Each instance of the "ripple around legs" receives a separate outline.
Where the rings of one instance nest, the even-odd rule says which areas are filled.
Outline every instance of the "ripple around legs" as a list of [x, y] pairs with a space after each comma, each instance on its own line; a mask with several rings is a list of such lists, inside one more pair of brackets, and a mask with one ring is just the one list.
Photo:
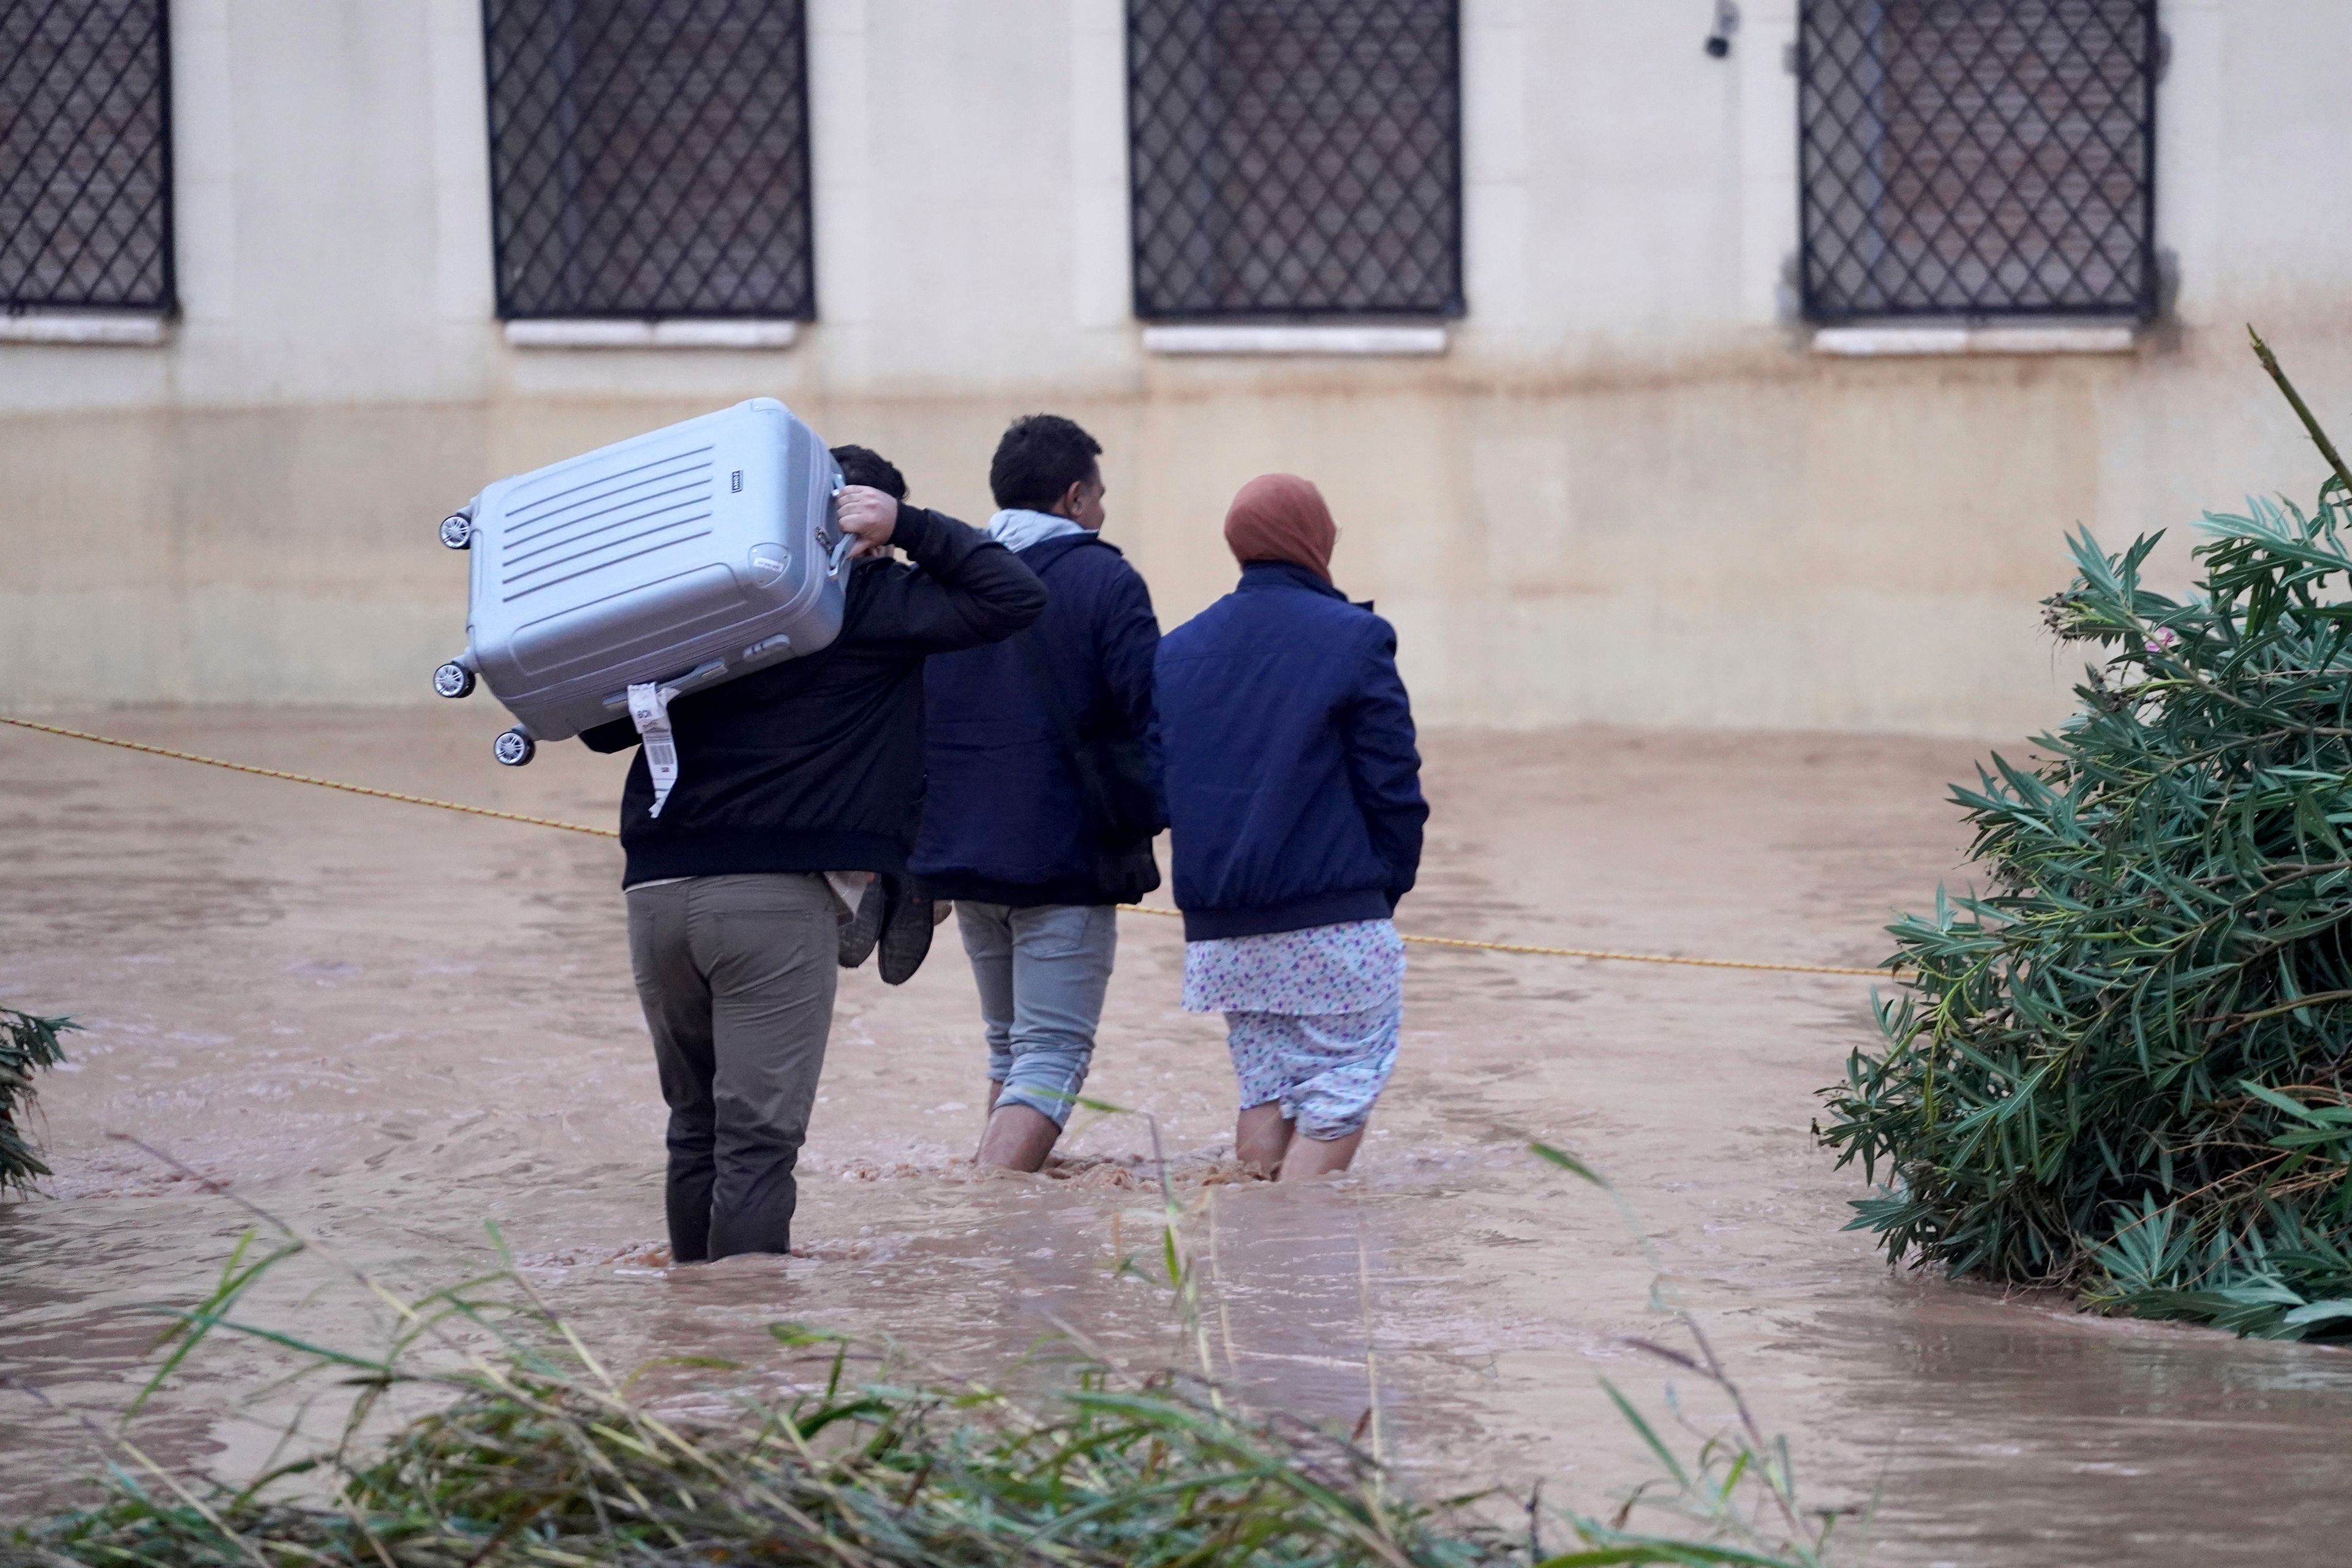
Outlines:
[[[661, 1104], [625, 963], [616, 847], [608, 840], [415, 809], [12, 731], [0, 738], [0, 1002], [82, 1022], [44, 1089], [51, 1196], [0, 1206], [0, 1299], [8, 1373], [102, 1416], [129, 1400], [154, 1331], [139, 1304], [204, 1297], [247, 1217], [104, 1134], [131, 1131], [257, 1198], [400, 1287], [434, 1287], [495, 1260], [483, 1222], [496, 1221], [535, 1284], [611, 1364], [661, 1352], [761, 1353], [780, 1318], [901, 1342], [954, 1374], [1005, 1366], [1060, 1324], [1137, 1364], [1188, 1357], [1152, 1270], [1162, 1203], [1143, 1118], [1079, 1111], [1048, 1173], [978, 1179], [968, 1165], [988, 1092], [971, 979], [950, 942], [902, 989], [847, 973], [807, 1151], [795, 1255], [674, 1271], [660, 1267]], [[1596, 1379], [1654, 1395], [1661, 1376], [1619, 1340], [1651, 1331], [1645, 1268], [1603, 1199], [1525, 1152], [1538, 1138], [1602, 1167], [1650, 1221], [1666, 1266], [1769, 1426], [1787, 1430], [1817, 1501], [1878, 1503], [1886, 1563], [2326, 1561], [2352, 1519], [2340, 1472], [2352, 1356], [2153, 1324], [2107, 1321], [1885, 1268], [1844, 1223], [1860, 1187], [1811, 1146], [1812, 1094], [1868, 1035], [1868, 984], [1848, 978], [1570, 963], [1414, 949], [1399, 1068], [1351, 1174], [1295, 1192], [1226, 1179], [1234, 1094], [1218, 1019], [1181, 1013], [1176, 923], [1129, 918], [1087, 1096], [1156, 1117], [1204, 1285], [1216, 1370], [1267, 1405], [1353, 1426], [1377, 1384], [1386, 1447], [1419, 1492], [1538, 1479], [1588, 1505], [1644, 1474]], [[1958, 742], [1581, 731], [1429, 736], [1432, 851], [1408, 927], [1572, 945], [1869, 965], [1885, 954], [1877, 927], [1953, 875], [1965, 845], [1943, 791], [1983, 750]], [[488, 763], [472, 717], [451, 707], [405, 711], [113, 711], [58, 722], [281, 769], [583, 823], [610, 822], [621, 763], [556, 745], [520, 773]], [[141, 1418], [161, 1455], [236, 1471], [251, 1438], [220, 1413], [239, 1363], [226, 1353]], [[79, 1428], [14, 1398], [0, 1419], [0, 1515], [67, 1499]], [[304, 1308], [321, 1340], [364, 1338], [338, 1296]]]

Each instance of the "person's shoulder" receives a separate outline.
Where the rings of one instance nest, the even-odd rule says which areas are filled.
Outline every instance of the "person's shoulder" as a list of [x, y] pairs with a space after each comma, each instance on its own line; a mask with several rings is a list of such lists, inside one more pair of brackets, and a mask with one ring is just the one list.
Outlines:
[[848, 563], [844, 587], [845, 637], [855, 631], [866, 608], [891, 595], [904, 594], [908, 584], [924, 576], [921, 568], [913, 563], [895, 558], [870, 557]]
[[1140, 575], [1115, 543], [1091, 533], [1070, 542], [1061, 557], [1062, 569], [1088, 578], [1109, 582]]
[[1081, 550], [1079, 555], [1091, 558], [1088, 568], [1107, 601], [1123, 605], [1139, 600], [1149, 606], [1151, 594], [1148, 582], [1134, 563], [1127, 559], [1117, 546], [1104, 541], [1099, 542], [1100, 548]]
[[1279, 620], [1292, 637], [1327, 656], [1349, 658], [1392, 652], [1396, 642], [1392, 626], [1368, 604], [1353, 602], [1338, 594], [1316, 592], [1301, 587], [1280, 595]]
[[1303, 584], [1294, 584], [1278, 597], [1282, 613], [1349, 633], [1360, 633], [1376, 624], [1383, 625], [1368, 604], [1356, 603], [1335, 592], [1319, 591]]
[[1339, 625], [1331, 645], [1336, 655], [1360, 669], [1392, 663], [1398, 643], [1393, 629], [1386, 620], [1360, 607], [1355, 607], [1349, 619]]
[[914, 562], [894, 557], [869, 557], [851, 563], [845, 592], [854, 596], [861, 591], [870, 593], [891, 584], [911, 580], [923, 575], [922, 568]]
[[1115, 547], [1090, 536], [1080, 538], [1066, 536], [1038, 544], [1015, 553], [1038, 574], [1049, 595], [1049, 616], [1091, 623], [1111, 614], [1129, 597], [1148, 594], [1140, 575]]
[[1369, 642], [1382, 644], [1392, 648], [1397, 638], [1392, 624], [1377, 613], [1371, 603], [1341, 600], [1350, 625], [1355, 628], [1357, 635]]
[[1160, 646], [1163, 655], [1181, 655], [1199, 650], [1207, 640], [1216, 636], [1222, 626], [1234, 613], [1236, 595], [1228, 594], [1209, 605], [1191, 617], [1163, 633]]

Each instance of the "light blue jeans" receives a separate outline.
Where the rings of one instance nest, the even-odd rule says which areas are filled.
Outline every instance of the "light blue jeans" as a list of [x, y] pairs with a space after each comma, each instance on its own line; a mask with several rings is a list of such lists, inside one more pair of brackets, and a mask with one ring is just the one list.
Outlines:
[[1117, 948], [1117, 910], [1110, 906], [1046, 906], [1022, 908], [958, 900], [955, 906], [962, 940], [975, 976], [989, 1050], [988, 1078], [1003, 1087], [996, 1103], [1026, 1105], [1065, 1126], [1087, 1077]]

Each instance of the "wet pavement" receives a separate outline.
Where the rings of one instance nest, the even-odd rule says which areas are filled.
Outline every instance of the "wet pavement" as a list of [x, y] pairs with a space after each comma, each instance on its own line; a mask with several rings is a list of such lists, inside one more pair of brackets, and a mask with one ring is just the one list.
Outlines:
[[[1082, 1114], [1054, 1178], [978, 1178], [966, 1163], [985, 1094], [971, 989], [952, 931], [908, 987], [847, 975], [803, 1173], [798, 1258], [660, 1268], [660, 1104], [627, 973], [614, 843], [257, 779], [0, 729], [0, 1002], [83, 1021], [42, 1098], [54, 1176], [43, 1198], [0, 1205], [0, 1370], [54, 1403], [0, 1387], [0, 1518], [71, 1499], [100, 1457], [71, 1410], [107, 1419], [137, 1392], [155, 1326], [142, 1306], [201, 1298], [250, 1218], [196, 1177], [223, 1181], [373, 1275], [416, 1291], [494, 1264], [493, 1222], [539, 1289], [613, 1364], [683, 1352], [773, 1361], [778, 1320], [890, 1338], [945, 1372], [1013, 1377], [1033, 1348], [1066, 1332], [1135, 1367], [1201, 1357], [1257, 1403], [1366, 1427], [1423, 1489], [1501, 1482], [1592, 1509], [1646, 1472], [1599, 1380], [1659, 1410], [1670, 1372], [1620, 1342], [1657, 1331], [1647, 1266], [1605, 1197], [1526, 1153], [1530, 1138], [1561, 1144], [1609, 1173], [1644, 1218], [1676, 1294], [1699, 1313], [1816, 1503], [1875, 1506], [1871, 1561], [1902, 1565], [2342, 1561], [2352, 1353], [2096, 1318], [1885, 1268], [1864, 1238], [1840, 1231], [1861, 1185], [1811, 1146], [1813, 1093], [1869, 1036], [1870, 981], [1412, 949], [1402, 1062], [1352, 1176], [1308, 1190], [1228, 1182], [1232, 1087], [1217, 1023], [1176, 1009], [1181, 948], [1173, 921], [1128, 914], [1091, 1095], [1156, 1118], [1206, 1283], [1200, 1336], [1181, 1332], [1155, 1266], [1160, 1209], [1145, 1117]], [[1943, 791], [1981, 752], [1950, 741], [1581, 731], [1430, 737], [1431, 853], [1408, 930], [1521, 942], [1857, 965], [1883, 955], [1879, 925], [1955, 872], [1966, 838]], [[589, 823], [610, 822], [621, 761], [555, 745], [520, 772], [490, 763], [493, 711], [479, 702], [415, 711], [113, 711], [59, 721], [268, 765]], [[262, 1457], [292, 1394], [237, 1412], [277, 1363], [252, 1348], [221, 1347], [139, 1418], [151, 1448], [233, 1475]], [[371, 1343], [377, 1313], [323, 1262], [304, 1258], [256, 1292], [248, 1311], [329, 1343]], [[110, 1133], [134, 1133], [197, 1174], [168, 1166]]]

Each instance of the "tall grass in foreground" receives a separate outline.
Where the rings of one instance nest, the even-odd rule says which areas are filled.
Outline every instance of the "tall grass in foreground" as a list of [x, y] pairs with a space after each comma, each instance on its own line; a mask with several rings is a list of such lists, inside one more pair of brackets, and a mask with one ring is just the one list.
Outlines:
[[1892, 1258], [1944, 1263], [1955, 1273], [2075, 1288], [2093, 1305], [2283, 1339], [2352, 1332], [2352, 561], [2342, 531], [2352, 515], [2352, 475], [2257, 337], [2254, 348], [2334, 470], [2311, 513], [2256, 500], [2244, 516], [2208, 516], [2198, 584], [2185, 599], [2155, 593], [2140, 578], [2155, 537], [2111, 557], [2085, 533], [2074, 543], [2078, 576], [2048, 607], [2057, 635], [2101, 652], [2076, 693], [2082, 704], [2032, 770], [1996, 758], [1977, 788], [1953, 791], [1977, 827], [1975, 852], [1991, 889], [1891, 927], [1913, 980], [1881, 1009], [1882, 1045], [1854, 1053], [1817, 1136], [1892, 1188], [1854, 1205]]
[[[1170, 1372], [1137, 1377], [1096, 1361], [1078, 1361], [1058, 1394], [1024, 1401], [976, 1382], [916, 1374], [899, 1357], [793, 1324], [775, 1325], [772, 1364], [671, 1358], [616, 1379], [511, 1268], [410, 1302], [352, 1270], [352, 1281], [389, 1305], [396, 1328], [383, 1352], [359, 1355], [238, 1317], [237, 1301], [272, 1270], [317, 1247], [269, 1220], [283, 1240], [266, 1250], [249, 1232], [205, 1303], [170, 1312], [163, 1362], [132, 1411], [214, 1333], [257, 1337], [353, 1393], [338, 1437], [234, 1488], [173, 1474], [117, 1431], [109, 1498], [0, 1539], [0, 1566], [86, 1564], [119, 1568], [478, 1568], [593, 1564], [805, 1564], [814, 1568], [1093, 1568], [1248, 1564], [1279, 1568], [1550, 1568], [1648, 1563], [1821, 1568], [1835, 1515], [1800, 1513], [1785, 1447], [1764, 1440], [1701, 1333], [1694, 1354], [1643, 1344], [1731, 1394], [1740, 1420], [1686, 1463], [1615, 1388], [1609, 1391], [1665, 1472], [1605, 1521], [1488, 1493], [1416, 1503], [1351, 1439], [1281, 1415], [1256, 1416], [1203, 1378]], [[430, 1394], [437, 1408], [379, 1432], [370, 1423], [393, 1393]], [[1186, 1268], [1172, 1202], [1165, 1259], [1181, 1304]], [[684, 1415], [677, 1383], [698, 1373], [706, 1380], [700, 1415]], [[1646, 1534], [1634, 1521], [1663, 1510], [1675, 1531]], [[1598, 1183], [1574, 1158], [1538, 1147], [1538, 1154]], [[709, 1391], [725, 1394], [725, 1415], [710, 1415]]]
[[23, 1123], [32, 1109], [36, 1094], [35, 1073], [63, 1062], [60, 1036], [77, 1027], [69, 1019], [44, 1017], [0, 1005], [0, 1194], [11, 1189], [29, 1194], [35, 1177], [49, 1174]]

